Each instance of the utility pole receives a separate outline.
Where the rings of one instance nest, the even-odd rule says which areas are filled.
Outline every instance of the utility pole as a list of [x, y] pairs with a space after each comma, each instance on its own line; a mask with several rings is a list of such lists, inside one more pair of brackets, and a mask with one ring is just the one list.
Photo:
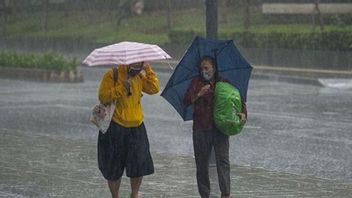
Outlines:
[[206, 38], [211, 39], [217, 39], [218, 35], [218, 7], [217, 0], [205, 0], [206, 8]]
[[[209, 39], [217, 39], [218, 37], [218, 7], [217, 0], [205, 0], [206, 8], [206, 38]], [[217, 186], [216, 184], [218, 180], [216, 165], [216, 162], [214, 149], [212, 149], [209, 161], [209, 177], [211, 185], [210, 189], [211, 188], [213, 192], [214, 193], [219, 193], [220, 191], [218, 184]]]

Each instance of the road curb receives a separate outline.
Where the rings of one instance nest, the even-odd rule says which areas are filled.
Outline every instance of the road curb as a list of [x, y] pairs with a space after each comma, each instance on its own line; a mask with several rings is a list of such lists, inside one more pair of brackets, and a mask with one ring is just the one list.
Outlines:
[[317, 86], [323, 86], [319, 80], [320, 79], [314, 78], [310, 78], [294, 76], [291, 76], [279, 74], [268, 74], [256, 73], [252, 73], [251, 78], [255, 79], [268, 80], [285, 82], [299, 84], [306, 84]]
[[[269, 79], [273, 80], [299, 84], [307, 84], [317, 86], [323, 86], [319, 80], [323, 78], [352, 78], [352, 70], [334, 70], [320, 69], [302, 68], [298, 68], [290, 67], [292, 68], [274, 66], [254, 65], [253, 68], [251, 78], [256, 79]], [[157, 71], [164, 72], [168, 72], [172, 73], [176, 66], [179, 61], [173, 60], [161, 60], [163, 61], [154, 62], [158, 64], [153, 64], [153, 68]], [[169, 66], [167, 68], [165, 64]]]
[[55, 82], [76, 83], [83, 82], [84, 79], [81, 71], [77, 69], [69, 70], [52, 70], [48, 69], [28, 68], [18, 68], [4, 67], [0, 67], [0, 78], [13, 79], [44, 82]]

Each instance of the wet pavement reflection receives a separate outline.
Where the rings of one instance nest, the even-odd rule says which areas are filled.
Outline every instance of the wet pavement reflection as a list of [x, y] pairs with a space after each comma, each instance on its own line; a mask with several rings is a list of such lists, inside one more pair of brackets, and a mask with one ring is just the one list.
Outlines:
[[[352, 192], [352, 134], [351, 89], [339, 89], [333, 86], [325, 87], [307, 84], [299, 84], [268, 79], [254, 79], [250, 81], [248, 96], [249, 118], [243, 133], [231, 138], [230, 159], [232, 166], [232, 192], [237, 197], [349, 197]], [[0, 132], [1, 136], [0, 143], [0, 197], [109, 197], [108, 188], [97, 167], [96, 156], [96, 147], [97, 131], [88, 121], [90, 109], [96, 102], [98, 84], [104, 69], [96, 68], [82, 68], [85, 78], [84, 83], [46, 83], [0, 79]], [[142, 99], [145, 115], [145, 123], [147, 128], [156, 171], [154, 175], [145, 177], [141, 190], [143, 197], [197, 197], [191, 131], [192, 122], [183, 122], [180, 117], [166, 101], [158, 95], [150, 96], [145, 94]], [[160, 70], [158, 74], [162, 88], [172, 72], [166, 70]], [[129, 181], [123, 178], [121, 197], [129, 197]], [[213, 193], [213, 197], [218, 197], [218, 188]], [[212, 181], [214, 189], [217, 181]]]

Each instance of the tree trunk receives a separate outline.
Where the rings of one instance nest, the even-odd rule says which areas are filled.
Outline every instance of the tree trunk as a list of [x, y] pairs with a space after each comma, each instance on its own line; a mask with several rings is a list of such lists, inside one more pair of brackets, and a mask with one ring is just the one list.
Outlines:
[[322, 32], [324, 31], [324, 27], [322, 15], [319, 7], [320, 3], [320, 0], [316, 0], [315, 3], [315, 8], [318, 16], [319, 22], [320, 31]]
[[6, 0], [0, 0], [0, 18], [1, 16], [0, 21], [0, 35], [6, 35], [6, 28], [8, 20], [8, 18], [11, 12], [11, 9]]
[[250, 4], [251, 4], [250, 0], [244, 0], [244, 26], [245, 30], [247, 30], [248, 31], [251, 25], [251, 21], [250, 17], [251, 19], [250, 8]]
[[43, 18], [43, 22], [42, 26], [44, 31], [47, 32], [48, 28], [48, 24], [49, 8], [49, 0], [42, 0], [44, 1], [43, 3], [44, 9], [43, 16], [44, 14]]
[[166, 9], [167, 15], [167, 24], [168, 32], [170, 32], [172, 28], [172, 19], [171, 21], [172, 17], [172, 4], [171, 0], [167, 0], [167, 5], [168, 3], [167, 7], [167, 11]]

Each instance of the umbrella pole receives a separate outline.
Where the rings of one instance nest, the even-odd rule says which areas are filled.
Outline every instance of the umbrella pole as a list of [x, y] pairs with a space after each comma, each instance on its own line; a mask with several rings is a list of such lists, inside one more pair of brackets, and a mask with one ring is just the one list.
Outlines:
[[171, 66], [170, 61], [167, 61], [167, 63], [170, 69], [173, 70], [175, 69]]

